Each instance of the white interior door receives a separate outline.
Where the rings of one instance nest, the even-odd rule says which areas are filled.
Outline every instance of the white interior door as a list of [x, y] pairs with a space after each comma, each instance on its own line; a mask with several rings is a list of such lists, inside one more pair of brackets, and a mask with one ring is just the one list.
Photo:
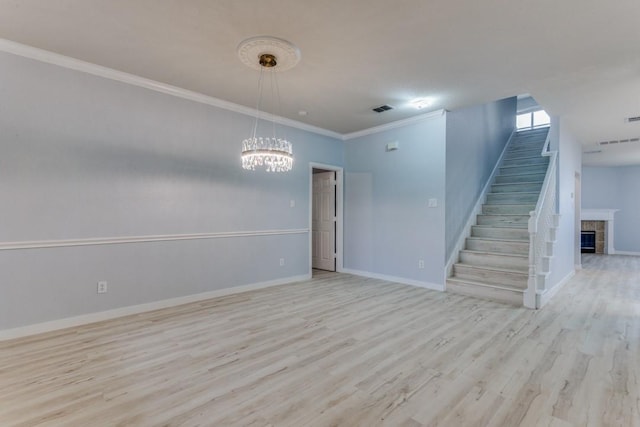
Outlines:
[[313, 191], [312, 214], [312, 267], [318, 269], [335, 271], [336, 220], [336, 187], [335, 172], [322, 172], [318, 173], [313, 173]]

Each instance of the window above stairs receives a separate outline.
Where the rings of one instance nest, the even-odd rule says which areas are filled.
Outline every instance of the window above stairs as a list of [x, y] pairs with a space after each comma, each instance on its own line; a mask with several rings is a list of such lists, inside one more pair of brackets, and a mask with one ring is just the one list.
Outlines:
[[516, 126], [518, 131], [521, 131], [549, 127], [550, 125], [550, 116], [543, 110], [538, 110], [524, 113], [516, 115]]

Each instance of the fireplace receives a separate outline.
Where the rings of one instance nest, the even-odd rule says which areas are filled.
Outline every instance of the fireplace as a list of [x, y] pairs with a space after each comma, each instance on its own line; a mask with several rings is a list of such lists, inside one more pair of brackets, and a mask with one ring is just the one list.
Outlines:
[[581, 253], [596, 253], [596, 231], [581, 231]]
[[615, 253], [614, 244], [614, 215], [617, 209], [581, 209], [581, 253], [611, 254]]

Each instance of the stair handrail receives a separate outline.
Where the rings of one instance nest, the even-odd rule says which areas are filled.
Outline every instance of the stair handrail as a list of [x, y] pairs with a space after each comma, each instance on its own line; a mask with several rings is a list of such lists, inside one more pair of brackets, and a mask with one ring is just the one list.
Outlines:
[[529, 240], [529, 263], [527, 287], [523, 299], [523, 306], [534, 309], [538, 308], [539, 275], [548, 272], [548, 261], [544, 259], [547, 252], [547, 244], [552, 240], [551, 235], [555, 223], [557, 188], [556, 190], [557, 173], [556, 168], [558, 152], [550, 149], [551, 132], [549, 131], [540, 155], [549, 158], [549, 162], [535, 210], [531, 211], [528, 222]]

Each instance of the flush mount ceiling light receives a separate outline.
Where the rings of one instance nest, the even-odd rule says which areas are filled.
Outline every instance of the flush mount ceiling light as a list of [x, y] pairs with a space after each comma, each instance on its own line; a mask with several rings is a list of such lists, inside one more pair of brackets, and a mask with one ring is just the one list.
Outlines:
[[[240, 60], [248, 66], [259, 71], [257, 104], [252, 136], [242, 141], [242, 167], [247, 170], [264, 169], [268, 172], [286, 172], [292, 169], [293, 163], [292, 144], [282, 134], [280, 137], [276, 136], [275, 109], [280, 109], [280, 98], [277, 80], [277, 73], [293, 68], [300, 60], [300, 50], [288, 41], [272, 37], [253, 37], [240, 43], [237, 50]], [[264, 75], [268, 75], [270, 89], [267, 93], [271, 95], [274, 108], [272, 112], [271, 129], [269, 135], [258, 136], [258, 129], [261, 116], [261, 109], [263, 98]]]
[[411, 106], [412, 106], [417, 109], [421, 109], [429, 107], [429, 106], [433, 105], [434, 101], [432, 98], [418, 98], [409, 102]]

